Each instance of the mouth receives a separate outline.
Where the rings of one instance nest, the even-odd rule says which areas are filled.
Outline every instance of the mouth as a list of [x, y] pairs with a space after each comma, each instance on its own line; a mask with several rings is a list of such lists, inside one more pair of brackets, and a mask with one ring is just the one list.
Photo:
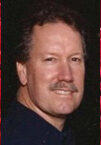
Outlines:
[[59, 95], [66, 95], [64, 96], [68, 95], [71, 95], [73, 92], [74, 91], [60, 89], [61, 90], [54, 90], [55, 93]]

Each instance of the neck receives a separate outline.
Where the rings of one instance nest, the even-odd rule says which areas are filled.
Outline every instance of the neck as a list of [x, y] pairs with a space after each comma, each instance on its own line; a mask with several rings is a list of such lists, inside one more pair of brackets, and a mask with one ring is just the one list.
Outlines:
[[28, 94], [28, 92], [26, 88], [25, 87], [21, 87], [18, 91], [17, 96], [17, 100], [26, 107], [30, 109], [35, 112], [45, 120], [60, 131], [62, 131], [62, 129], [63, 129], [66, 118], [67, 117], [54, 116], [47, 113], [43, 111], [34, 104], [30, 98]]

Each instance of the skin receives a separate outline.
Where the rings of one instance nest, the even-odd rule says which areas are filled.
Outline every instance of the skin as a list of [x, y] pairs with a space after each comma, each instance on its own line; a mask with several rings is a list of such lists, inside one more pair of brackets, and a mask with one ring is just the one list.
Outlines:
[[[65, 24], [61, 22], [56, 22], [58, 23], [48, 23], [41, 26], [36, 25], [33, 29], [32, 40], [32, 46], [30, 52], [30, 59], [24, 64], [17, 62], [17, 69], [19, 78], [22, 85], [20, 87], [17, 98], [19, 102], [23, 104], [30, 109], [34, 111], [59, 130], [62, 130], [65, 121], [68, 114], [72, 113], [75, 109], [79, 106], [83, 96], [84, 86], [85, 67], [84, 62], [84, 56], [81, 36], [78, 32], [66, 24]], [[54, 85], [54, 84], [58, 84], [59, 85]]]

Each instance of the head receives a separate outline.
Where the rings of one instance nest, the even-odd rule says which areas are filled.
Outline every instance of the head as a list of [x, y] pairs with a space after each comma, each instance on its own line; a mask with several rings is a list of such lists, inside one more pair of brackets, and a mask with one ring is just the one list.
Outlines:
[[38, 7], [38, 9], [34, 11], [31, 16], [28, 20], [24, 21], [23, 30], [22, 41], [20, 45], [16, 48], [17, 54], [16, 60], [18, 76], [19, 76], [20, 84], [18, 96], [19, 98], [24, 97], [28, 105], [29, 102], [29, 108], [31, 107], [40, 112], [43, 112], [53, 116], [65, 116], [71, 113], [79, 106], [82, 99], [83, 98], [84, 84], [85, 68], [84, 59], [86, 51], [85, 48], [86, 46], [84, 34], [84, 29], [82, 29], [82, 23], [79, 16], [75, 13], [67, 9], [66, 9], [59, 5], [52, 3], [48, 4], [46, 3]]

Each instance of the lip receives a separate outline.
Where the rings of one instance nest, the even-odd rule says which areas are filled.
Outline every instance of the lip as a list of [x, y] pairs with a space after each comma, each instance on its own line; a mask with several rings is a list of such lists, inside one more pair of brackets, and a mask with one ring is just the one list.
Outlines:
[[54, 90], [55, 93], [59, 95], [66, 95], [64, 96], [69, 95], [70, 95], [74, 92], [73, 91], [61, 89], [57, 89], [59, 90]]

